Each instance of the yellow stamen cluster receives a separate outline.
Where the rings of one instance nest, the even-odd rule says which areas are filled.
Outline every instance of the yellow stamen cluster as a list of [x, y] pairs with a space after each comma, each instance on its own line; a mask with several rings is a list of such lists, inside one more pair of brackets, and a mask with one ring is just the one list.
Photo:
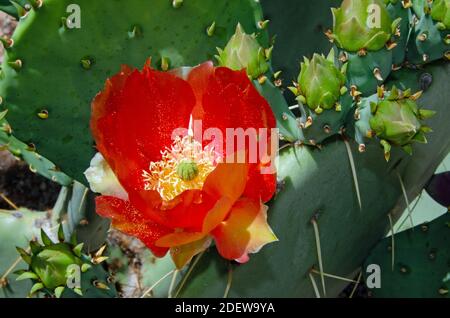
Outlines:
[[[208, 147], [203, 148], [201, 144], [190, 136], [186, 136], [182, 138], [178, 136], [172, 147], [167, 149], [162, 152], [162, 159], [157, 162], [150, 162], [149, 171], [143, 171], [143, 176], [145, 184], [145, 190], [153, 190], [158, 192], [163, 200], [167, 202], [171, 201], [186, 190], [201, 190], [207, 177], [215, 168], [220, 159], [212, 147]], [[180, 171], [186, 171], [186, 166], [195, 169], [195, 173], [186, 175], [185, 173], [180, 173]]]

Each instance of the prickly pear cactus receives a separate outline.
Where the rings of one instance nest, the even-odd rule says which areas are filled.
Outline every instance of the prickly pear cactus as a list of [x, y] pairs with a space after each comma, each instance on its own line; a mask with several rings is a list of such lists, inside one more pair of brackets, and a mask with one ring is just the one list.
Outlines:
[[341, 95], [344, 95], [347, 91], [345, 85], [345, 72], [344, 68], [340, 70], [335, 66], [335, 59], [334, 52], [332, 49], [327, 59], [323, 55], [315, 54], [311, 60], [305, 58], [301, 65], [301, 70], [298, 80], [299, 90], [299, 94], [298, 98], [312, 110], [314, 110], [317, 114], [321, 114], [324, 110], [328, 110], [334, 108], [339, 110], [339, 106], [338, 101]]
[[21, 15], [25, 14], [26, 10], [26, 8], [29, 8], [30, 4], [27, 0], [18, 0], [14, 1], [6, 0], [1, 0], [0, 3], [0, 10], [9, 14], [19, 19]]
[[226, 66], [231, 69], [236, 70], [246, 69], [248, 74], [252, 79], [256, 79], [263, 75], [269, 70], [270, 66], [268, 59], [270, 57], [264, 48], [262, 48], [256, 39], [256, 34], [248, 35], [242, 30], [242, 26], [238, 24], [236, 31], [224, 49], [218, 49], [219, 53], [217, 57], [220, 65]]
[[[361, 197], [362, 208], [359, 207], [355, 185], [352, 179], [351, 163], [347, 158], [346, 146], [339, 140], [330, 141], [320, 151], [304, 146], [297, 146], [283, 151], [280, 156], [279, 170], [280, 190], [270, 206], [269, 222], [273, 227], [275, 232], [280, 233], [279, 242], [264, 249], [252, 259], [252, 263], [242, 266], [231, 266], [232, 282], [229, 297], [334, 297], [347, 285], [345, 281], [324, 276], [322, 285], [320, 272], [349, 279], [356, 277], [356, 271], [375, 244], [384, 234], [389, 226], [389, 216], [395, 220], [404, 211], [405, 203], [400, 179], [405, 187], [405, 192], [410, 199], [416, 197], [450, 149], [450, 142], [446, 136], [446, 129], [440, 129], [429, 135], [427, 145], [417, 147], [412, 158], [397, 147], [392, 149], [391, 160], [387, 163], [383, 158], [383, 149], [376, 143], [368, 143], [364, 153], [359, 153], [357, 143], [351, 146]], [[450, 119], [445, 111], [448, 94], [445, 81], [450, 74], [450, 66], [446, 64], [437, 64], [419, 71], [407, 70], [392, 83], [386, 83], [386, 87], [401, 87], [408, 86], [415, 91], [422, 83], [423, 74], [427, 74], [434, 79], [417, 103], [438, 112], [443, 116], [433, 116], [428, 123], [431, 127], [444, 127]], [[214, 251], [209, 251], [199, 260], [187, 282], [179, 293], [180, 297], [222, 297], [229, 283], [230, 267]], [[320, 240], [320, 259], [317, 248], [317, 236]], [[318, 287], [318, 294], [314, 288], [312, 278]], [[315, 222], [319, 233], [315, 233]]]
[[406, 50], [409, 42], [411, 38], [412, 29], [411, 22], [411, 15], [410, 2], [405, 1], [391, 0], [384, 0], [388, 11], [391, 17], [391, 19], [399, 21], [397, 28], [395, 30], [394, 36], [395, 46], [392, 50], [393, 56], [393, 60], [392, 69], [395, 70], [401, 68], [405, 60], [406, 56]]
[[[16, 138], [56, 164], [56, 169], [84, 183], [83, 171], [88, 167], [94, 151], [89, 129], [90, 103], [110, 75], [118, 73], [121, 63], [140, 68], [149, 56], [153, 67], [165, 71], [175, 67], [189, 67], [213, 58], [219, 47], [216, 64], [237, 70], [244, 69], [258, 91], [269, 103], [277, 120], [283, 144], [278, 163], [278, 192], [269, 204], [268, 222], [280, 240], [263, 249], [246, 264], [238, 266], [223, 259], [212, 248], [199, 255], [182, 271], [176, 271], [171, 263], [160, 267], [170, 270], [161, 277], [153, 276], [161, 269], [146, 262], [144, 280], [150, 287], [147, 294], [192, 297], [332, 297], [337, 295], [353, 277], [372, 249], [404, 211], [409, 202], [419, 194], [450, 149], [448, 112], [450, 65], [446, 59], [446, 19], [444, 2], [379, 0], [345, 0], [335, 9], [326, 17], [324, 4], [285, 1], [286, 5], [301, 9], [315, 7], [310, 18], [316, 20], [305, 28], [295, 11], [276, 10], [274, 2], [262, 1], [264, 16], [258, 3], [252, 0], [219, 1], [195, 0], [154, 2], [149, 9], [141, 0], [113, 1], [107, 4], [84, 0], [48, 0], [17, 8], [21, 21], [12, 39], [3, 38], [6, 51], [0, 83], [0, 95], [10, 129], [5, 130], [7, 141]], [[19, 277], [33, 280], [32, 292], [41, 291], [50, 296], [76, 296], [115, 297], [116, 291], [108, 279], [109, 274], [100, 264], [108, 223], [95, 217], [94, 194], [79, 184], [63, 189], [59, 202], [63, 212], [55, 214], [54, 223], [65, 223], [60, 232], [61, 243], [54, 243], [43, 233], [41, 245], [31, 242], [30, 251], [18, 250], [30, 267]], [[70, 263], [81, 267], [81, 288], [73, 291], [63, 286]], [[288, 45], [267, 38], [267, 29], [271, 27], [271, 18], [275, 29], [297, 37]], [[291, 108], [283, 95], [283, 73], [288, 81], [296, 79], [291, 89], [297, 100]], [[83, 253], [78, 242], [64, 242], [62, 233], [78, 233], [86, 253], [100, 249], [92, 258]], [[195, 165], [187, 164], [176, 171], [187, 180], [196, 174]], [[307, 41], [323, 32], [335, 45], [328, 57], [320, 54], [330, 51], [326, 39]], [[129, 271], [125, 268], [118, 283], [127, 284]], [[298, 75], [298, 57], [307, 55]], [[168, 288], [151, 289], [162, 281], [169, 284]], [[425, 30], [420, 20], [434, 26]], [[420, 37], [426, 31], [433, 36]], [[50, 270], [58, 274], [50, 278]]]
[[[339, 47], [351, 52], [357, 52], [361, 50], [376, 51], [382, 49], [391, 38], [392, 34], [392, 20], [382, 0], [364, 0], [360, 1], [344, 0], [340, 8], [332, 9], [334, 22], [333, 29], [332, 38]], [[371, 16], [376, 10], [380, 10], [378, 18], [376, 15]], [[373, 26], [369, 25], [369, 22], [373, 23]]]
[[[270, 21], [268, 30], [270, 35], [274, 40], [275, 48], [273, 52], [272, 61], [273, 67], [275, 71], [282, 71], [282, 76], [285, 86], [291, 85], [292, 81], [297, 79], [298, 75], [298, 61], [303, 56], [311, 57], [316, 52], [326, 53], [330, 50], [332, 45], [323, 34], [332, 24], [330, 16], [330, 7], [340, 6], [341, 0], [313, 1], [283, 0], [283, 5], [276, 1], [268, 0], [260, 0], [263, 9], [264, 17]], [[286, 96], [290, 104], [294, 104], [294, 99], [290, 94]]]
[[408, 60], [413, 63], [417, 64], [421, 64], [437, 60], [443, 57], [449, 60], [450, 56], [450, 25], [449, 21], [450, 3], [448, 0], [440, 0], [432, 1], [414, 0], [412, 22], [414, 25], [413, 42], [412, 40], [408, 52]]

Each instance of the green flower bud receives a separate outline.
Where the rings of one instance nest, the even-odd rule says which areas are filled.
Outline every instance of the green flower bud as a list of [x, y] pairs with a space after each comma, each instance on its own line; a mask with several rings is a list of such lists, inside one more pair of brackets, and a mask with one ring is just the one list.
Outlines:
[[439, 22], [443, 23], [444, 24], [446, 29], [450, 29], [450, 0], [434, 0], [432, 4], [431, 15], [432, 19]]
[[411, 96], [408, 91], [402, 92], [394, 87], [391, 91], [389, 97], [385, 98], [377, 103], [372, 103], [372, 110], [373, 116], [370, 120], [370, 127], [380, 139], [387, 141], [392, 145], [404, 147], [413, 142], [426, 142], [420, 119], [423, 117], [415, 101], [416, 95]]
[[269, 70], [269, 64], [266, 55], [266, 51], [259, 44], [255, 37], [256, 36], [246, 34], [243, 30], [240, 24], [238, 24], [235, 33], [223, 50], [218, 49], [219, 53], [217, 57], [220, 66], [224, 66], [234, 70], [239, 70], [246, 69], [248, 74], [252, 79], [256, 79], [265, 73]]
[[310, 109], [314, 110], [318, 113], [322, 113], [322, 110], [326, 110], [334, 108], [338, 102], [341, 96], [346, 90], [342, 89], [346, 81], [345, 75], [335, 66], [334, 57], [334, 50], [332, 50], [327, 58], [324, 55], [314, 54], [311, 60], [304, 58], [304, 62], [301, 63], [301, 70], [298, 78], [299, 90], [299, 94], [304, 97], [305, 102]]
[[73, 235], [70, 242], [65, 242], [64, 230], [61, 224], [58, 233], [59, 243], [54, 243], [45, 232], [41, 229], [41, 239], [44, 245], [40, 245], [37, 241], [30, 241], [30, 254], [22, 248], [17, 249], [22, 258], [29, 266], [28, 270], [21, 270], [16, 272], [18, 280], [30, 279], [34, 284], [30, 291], [30, 295], [38, 292], [42, 292], [47, 295], [59, 298], [67, 291], [67, 295], [92, 296], [101, 296], [114, 295], [116, 291], [111, 282], [108, 282], [108, 274], [99, 264], [108, 258], [103, 255], [106, 245], [98, 250], [93, 257], [82, 253], [83, 243], [77, 244], [75, 236]]
[[383, 101], [378, 105], [378, 109], [374, 117], [370, 121], [371, 128], [376, 132], [377, 136], [390, 142], [398, 146], [404, 145], [410, 142], [420, 129], [421, 125], [413, 110], [414, 104], [412, 101], [407, 100], [405, 101]]
[[364, 49], [371, 51], [376, 51], [381, 49], [390, 39], [393, 33], [394, 23], [391, 18], [385, 5], [382, 0], [344, 0], [340, 8], [333, 8], [332, 11], [334, 20], [333, 27], [333, 33], [331, 37], [339, 47], [348, 51], [355, 52]]
[[62, 243], [61, 243], [45, 247], [42, 251], [32, 257], [32, 261], [30, 266], [32, 270], [39, 278], [45, 287], [49, 289], [54, 289], [57, 287], [66, 285], [67, 279], [67, 270], [69, 266], [74, 265], [81, 266], [82, 262], [73, 252], [68, 244]]

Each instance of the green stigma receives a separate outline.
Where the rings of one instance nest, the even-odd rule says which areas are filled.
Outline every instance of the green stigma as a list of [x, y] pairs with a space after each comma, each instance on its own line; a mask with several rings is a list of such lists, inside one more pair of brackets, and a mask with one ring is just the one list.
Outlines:
[[182, 180], [187, 181], [191, 181], [196, 178], [199, 173], [198, 167], [196, 163], [193, 161], [186, 161], [180, 163], [177, 168], [177, 173]]

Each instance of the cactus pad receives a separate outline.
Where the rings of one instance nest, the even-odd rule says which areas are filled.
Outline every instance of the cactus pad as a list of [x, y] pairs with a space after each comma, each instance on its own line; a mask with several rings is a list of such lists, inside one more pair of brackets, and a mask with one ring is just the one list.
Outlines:
[[449, 260], [450, 256], [448, 247], [450, 243], [450, 214], [448, 213], [428, 224], [425, 224], [395, 235], [395, 250], [394, 267], [392, 270], [392, 261], [391, 238], [387, 238], [380, 242], [365, 262], [365, 266], [372, 264], [376, 264], [380, 266], [381, 270], [381, 288], [371, 290], [374, 297], [385, 298], [394, 298], [398, 297], [407, 298], [449, 298], [449, 283], [445, 282], [444, 278], [450, 270]]

